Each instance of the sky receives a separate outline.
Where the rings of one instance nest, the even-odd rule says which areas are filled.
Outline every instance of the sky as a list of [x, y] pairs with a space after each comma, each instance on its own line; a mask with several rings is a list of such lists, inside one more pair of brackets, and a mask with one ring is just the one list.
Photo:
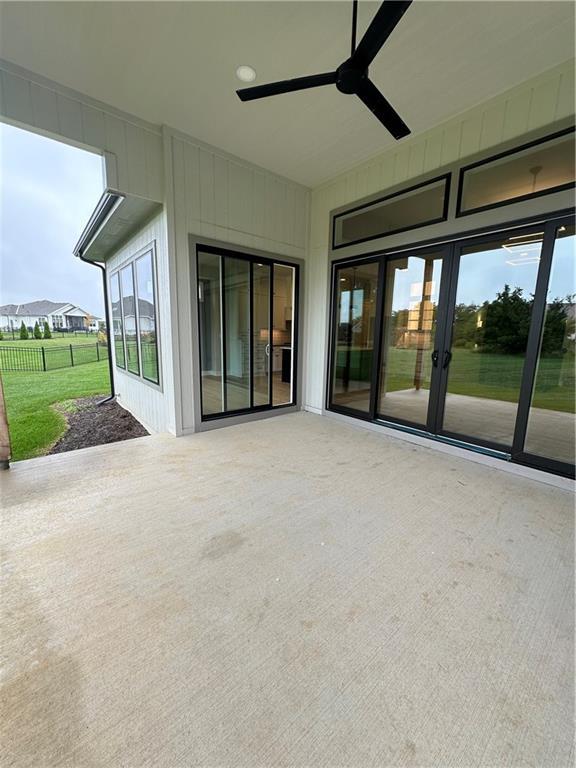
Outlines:
[[81, 261], [72, 254], [73, 248], [104, 190], [102, 156], [8, 125], [0, 124], [0, 304], [21, 303], [43, 299], [74, 303], [94, 316], [103, 317], [102, 279], [100, 270]]

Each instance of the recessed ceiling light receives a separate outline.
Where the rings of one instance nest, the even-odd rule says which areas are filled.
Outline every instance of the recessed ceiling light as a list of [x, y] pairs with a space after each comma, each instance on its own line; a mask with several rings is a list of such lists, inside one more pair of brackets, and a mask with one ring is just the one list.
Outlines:
[[256, 78], [256, 72], [251, 66], [245, 65], [240, 65], [236, 70], [236, 77], [243, 82], [253, 82]]

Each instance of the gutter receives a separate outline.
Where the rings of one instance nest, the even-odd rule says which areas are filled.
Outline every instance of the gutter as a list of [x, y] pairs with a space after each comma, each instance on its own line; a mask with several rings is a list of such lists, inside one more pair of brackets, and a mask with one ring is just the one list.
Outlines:
[[98, 232], [125, 197], [121, 194], [107, 190], [102, 196], [96, 209], [90, 219], [73, 251], [75, 256], [84, 262], [99, 268], [102, 272], [104, 304], [108, 342], [107, 346], [110, 383], [110, 396], [99, 402], [99, 406], [116, 399], [112, 353], [112, 325], [110, 319], [108, 292], [105, 267], [102, 263], [86, 259], [83, 254]]

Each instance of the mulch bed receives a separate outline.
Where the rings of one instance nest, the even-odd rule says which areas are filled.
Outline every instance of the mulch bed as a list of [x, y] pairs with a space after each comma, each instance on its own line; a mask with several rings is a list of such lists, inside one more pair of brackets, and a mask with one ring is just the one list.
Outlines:
[[103, 396], [96, 396], [77, 399], [59, 403], [54, 406], [66, 419], [69, 428], [48, 453], [53, 454], [145, 436], [149, 434], [145, 428], [129, 413], [114, 401], [101, 405], [97, 404], [103, 400]]

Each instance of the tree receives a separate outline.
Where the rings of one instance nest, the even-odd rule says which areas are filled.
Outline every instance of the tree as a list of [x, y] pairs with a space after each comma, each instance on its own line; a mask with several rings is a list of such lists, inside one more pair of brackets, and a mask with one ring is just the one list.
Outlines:
[[50, 329], [47, 321], [44, 321], [43, 338], [46, 339], [51, 339], [52, 337]]
[[484, 320], [482, 330], [482, 347], [481, 351], [488, 352], [510, 354], [520, 354], [525, 351], [531, 322], [532, 300], [524, 298], [522, 288], [517, 287], [511, 290], [509, 285], [505, 284], [503, 291], [498, 293], [496, 299], [491, 302], [484, 302], [482, 309]]
[[564, 299], [558, 298], [554, 299], [547, 307], [541, 347], [541, 355], [561, 355], [567, 346], [569, 346], [569, 340], [574, 331], [574, 321], [570, 316], [570, 309], [573, 305], [576, 297], [568, 295]]
[[2, 330], [0, 328], [0, 340], [3, 340], [4, 338]]
[[21, 322], [20, 331], [20, 339], [22, 340], [26, 340], [30, 337], [29, 336], [28, 330], [24, 323], [24, 321]]
[[33, 335], [35, 339], [41, 339], [42, 335], [38, 322], [36, 321], [34, 325], [33, 334]]

